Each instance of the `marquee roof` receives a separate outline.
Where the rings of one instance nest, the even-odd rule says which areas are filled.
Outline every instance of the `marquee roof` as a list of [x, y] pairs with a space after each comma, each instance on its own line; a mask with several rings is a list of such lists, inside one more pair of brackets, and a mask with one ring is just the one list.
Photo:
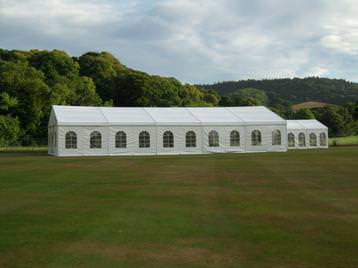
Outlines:
[[327, 127], [317, 120], [313, 119], [314, 120], [287, 120], [287, 128], [288, 130], [301, 129], [327, 129]]
[[53, 105], [49, 125], [135, 125], [199, 125], [203, 124], [210, 125], [234, 125], [241, 124], [245, 125], [268, 124], [287, 124], [285, 120], [265, 107], [261, 106], [247, 107], [173, 107], [167, 108], [119, 107], [99, 107], [77, 106], [63, 106]]

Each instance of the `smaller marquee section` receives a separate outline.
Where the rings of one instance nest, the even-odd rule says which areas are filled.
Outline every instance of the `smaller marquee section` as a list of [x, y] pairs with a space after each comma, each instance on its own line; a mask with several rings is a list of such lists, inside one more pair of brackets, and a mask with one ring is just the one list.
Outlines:
[[308, 149], [321, 148], [328, 148], [328, 128], [317, 120], [287, 120], [287, 141], [288, 149], [305, 149], [310, 148]]

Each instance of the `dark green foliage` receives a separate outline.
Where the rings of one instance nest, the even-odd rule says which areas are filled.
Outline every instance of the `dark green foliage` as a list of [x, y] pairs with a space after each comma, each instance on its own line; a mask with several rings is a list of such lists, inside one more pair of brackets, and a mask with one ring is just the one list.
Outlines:
[[256, 88], [265, 91], [271, 101], [274, 98], [280, 98], [290, 102], [292, 104], [308, 101], [318, 101], [335, 104], [342, 104], [353, 101], [353, 102], [358, 101], [358, 84], [350, 82], [344, 80], [323, 78], [309, 77], [310, 78], [299, 79], [301, 78], [287, 79], [259, 80], [248, 80], [223, 82], [210, 85], [200, 85], [207, 89], [215, 89], [221, 95], [226, 95], [239, 89], [248, 88]]
[[20, 134], [20, 127], [19, 120], [16, 118], [10, 116], [0, 115], [0, 147], [8, 146], [12, 145], [16, 145]]
[[12, 97], [6, 92], [1, 92], [0, 95], [0, 112], [9, 112], [10, 110], [18, 105], [18, 101], [17, 98], [13, 97]]
[[149, 75], [143, 72], [132, 70], [123, 65], [112, 55], [106, 52], [97, 53], [89, 52], [77, 58], [69, 56], [66, 52], [58, 50], [48, 51], [44, 50], [12, 51], [0, 49], [0, 114], [13, 118], [18, 118], [21, 129], [21, 134], [18, 142], [23, 144], [40, 143], [45, 143], [47, 134], [47, 124], [51, 106], [55, 104], [68, 105], [141, 106], [214, 106], [218, 104], [219, 96], [213, 91], [207, 91], [191, 85], [184, 85], [176, 79]]
[[116, 79], [121, 78], [127, 68], [119, 62], [114, 56], [109, 53], [105, 52], [98, 53], [94, 52], [88, 52], [78, 58], [78, 62], [80, 66], [80, 74], [83, 76], [87, 76], [92, 78], [95, 83], [98, 93], [103, 100], [107, 101], [112, 98], [114, 94], [117, 87]]
[[220, 104], [222, 106], [257, 106], [266, 105], [268, 100], [265, 92], [261, 90], [254, 88], [243, 88], [245, 89], [241, 89], [234, 91], [234, 92], [222, 97]]
[[294, 119], [315, 119], [315, 116], [311, 110], [307, 108], [304, 108], [299, 110], [294, 113]]
[[316, 118], [324, 124], [328, 126], [329, 130], [329, 136], [348, 136], [353, 134], [357, 134], [356, 131], [356, 123], [353, 119], [351, 113], [350, 115], [349, 110], [344, 107], [330, 105], [322, 108], [315, 109], [314, 112]]

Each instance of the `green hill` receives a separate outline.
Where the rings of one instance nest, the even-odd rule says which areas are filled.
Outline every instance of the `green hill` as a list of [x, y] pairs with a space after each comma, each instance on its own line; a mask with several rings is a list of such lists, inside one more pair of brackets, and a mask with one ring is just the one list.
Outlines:
[[355, 83], [340, 79], [333, 79], [313, 77], [307, 78], [280, 79], [264, 80], [252, 80], [230, 81], [215, 83], [216, 84], [199, 85], [203, 88], [216, 90], [221, 96], [244, 88], [256, 88], [265, 91], [270, 100], [280, 98], [293, 104], [310, 101], [315, 101], [336, 104], [341, 104], [358, 101], [358, 83]]

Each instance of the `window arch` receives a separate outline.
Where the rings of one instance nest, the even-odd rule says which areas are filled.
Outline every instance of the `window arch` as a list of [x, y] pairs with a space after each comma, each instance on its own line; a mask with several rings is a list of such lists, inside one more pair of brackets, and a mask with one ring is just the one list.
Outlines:
[[101, 148], [102, 146], [102, 142], [101, 133], [97, 131], [93, 131], [90, 135], [90, 148]]
[[115, 140], [115, 147], [118, 148], [126, 148], [127, 146], [127, 137], [125, 132], [123, 131], [119, 131], [116, 133]]
[[298, 137], [299, 147], [305, 147], [306, 145], [305, 135], [302, 131], [301, 133], [299, 133]]
[[327, 144], [327, 142], [326, 133], [322, 132], [321, 134], [320, 132], [320, 146], [326, 146]]
[[240, 134], [237, 130], [233, 130], [232, 132], [231, 130], [230, 137], [230, 146], [234, 147], [235, 146], [240, 146]]
[[174, 146], [174, 136], [172, 132], [170, 131], [165, 131], [163, 135], [163, 147], [166, 148], [173, 148]]
[[139, 138], [139, 148], [149, 148], [150, 146], [150, 134], [146, 131], [142, 131], [141, 133], [140, 131]]
[[254, 130], [253, 132], [252, 130], [251, 137], [251, 141], [252, 145], [256, 146], [257, 145], [261, 145], [262, 142], [261, 133], [259, 130]]
[[77, 147], [77, 136], [75, 132], [71, 131], [70, 131], [66, 133], [65, 138], [65, 148], [68, 149], [76, 149]]
[[274, 130], [272, 133], [272, 145], [281, 145], [281, 134], [280, 130]]
[[219, 135], [217, 131], [213, 130], [209, 132], [209, 147], [218, 147], [219, 145]]
[[295, 135], [293, 133], [289, 133], [288, 136], [288, 147], [294, 147], [295, 145]]
[[186, 134], [185, 141], [186, 139], [186, 147], [196, 147], [196, 135], [194, 131], [188, 131]]
[[310, 141], [310, 146], [317, 146], [317, 137], [315, 133], [310, 133], [309, 137]]

